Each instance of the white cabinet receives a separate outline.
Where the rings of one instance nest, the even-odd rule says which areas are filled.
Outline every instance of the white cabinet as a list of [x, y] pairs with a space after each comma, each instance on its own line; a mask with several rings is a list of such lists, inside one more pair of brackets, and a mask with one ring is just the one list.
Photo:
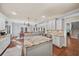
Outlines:
[[4, 30], [5, 28], [5, 21], [0, 19], [0, 30]]
[[0, 30], [4, 30], [5, 28], [5, 17], [4, 16], [0, 14]]
[[63, 20], [59, 19], [56, 21], [56, 28], [57, 30], [61, 30], [62, 28], [62, 21]]
[[53, 38], [52, 42], [53, 40], [53, 44], [60, 48], [62, 48], [64, 45], [64, 37], [62, 36], [53, 36], [52, 40]]
[[59, 30], [64, 30], [64, 19], [60, 19], [56, 20], [56, 29]]
[[52, 30], [55, 30], [55, 20], [52, 20]]
[[50, 41], [46, 42], [36, 45], [29, 47], [24, 46], [24, 55], [27, 56], [52, 56], [53, 55], [52, 52], [52, 43], [53, 42]]
[[3, 38], [1, 38], [0, 43], [0, 56], [2, 52], [7, 48], [10, 43], [10, 35], [7, 35]]

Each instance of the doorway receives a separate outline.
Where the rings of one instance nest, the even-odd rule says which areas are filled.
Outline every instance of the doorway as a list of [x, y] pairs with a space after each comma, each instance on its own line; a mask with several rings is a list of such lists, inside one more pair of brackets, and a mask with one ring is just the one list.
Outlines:
[[67, 48], [70, 44], [70, 40], [71, 36], [71, 23], [66, 23], [66, 34], [67, 40], [66, 38], [67, 46]]
[[71, 23], [72, 27], [71, 30], [72, 28], [72, 32], [73, 38], [78, 39], [79, 39], [79, 22], [73, 22]]

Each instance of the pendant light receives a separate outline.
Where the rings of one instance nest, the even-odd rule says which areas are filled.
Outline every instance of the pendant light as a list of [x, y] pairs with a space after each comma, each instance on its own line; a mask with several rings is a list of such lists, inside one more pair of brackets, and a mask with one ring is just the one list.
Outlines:
[[28, 21], [27, 25], [30, 26], [29, 20], [29, 16], [28, 19], [27, 17]]

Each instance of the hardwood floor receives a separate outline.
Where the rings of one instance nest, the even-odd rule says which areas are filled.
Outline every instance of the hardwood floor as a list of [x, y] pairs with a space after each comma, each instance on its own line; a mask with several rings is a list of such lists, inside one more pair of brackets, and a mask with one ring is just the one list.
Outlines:
[[68, 47], [66, 48], [59, 48], [54, 45], [53, 46], [54, 51], [53, 49], [53, 51], [55, 56], [79, 56], [79, 39], [77, 39], [71, 38], [69, 44], [68, 42]]

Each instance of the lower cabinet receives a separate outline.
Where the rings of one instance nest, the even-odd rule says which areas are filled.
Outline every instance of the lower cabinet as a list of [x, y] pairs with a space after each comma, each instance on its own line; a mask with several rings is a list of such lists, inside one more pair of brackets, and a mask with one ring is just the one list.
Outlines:
[[1, 38], [0, 45], [0, 55], [1, 55], [3, 51], [7, 48], [10, 43], [10, 37], [11, 36], [7, 35], [3, 38]]
[[47, 41], [49, 42], [44, 42], [40, 44], [29, 47], [24, 46], [24, 55], [27, 56], [52, 56], [53, 55], [52, 52], [52, 41]]
[[62, 48], [64, 45], [64, 37], [62, 36], [53, 36], [52, 40], [54, 45], [60, 48]]

